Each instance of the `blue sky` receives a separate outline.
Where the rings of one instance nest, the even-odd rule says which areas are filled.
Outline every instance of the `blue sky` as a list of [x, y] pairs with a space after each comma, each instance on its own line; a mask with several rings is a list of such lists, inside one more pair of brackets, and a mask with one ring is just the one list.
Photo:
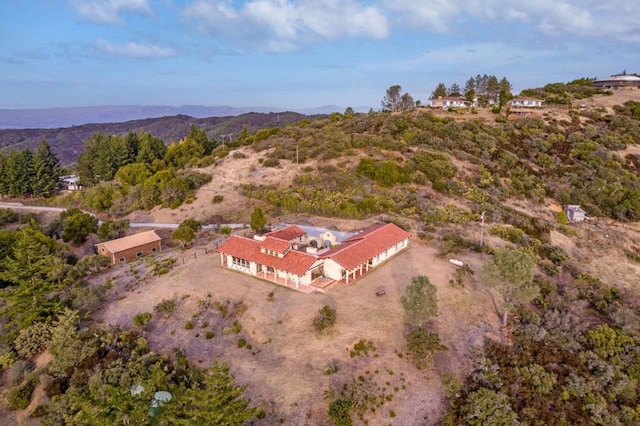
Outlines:
[[370, 0], [0, 0], [0, 108], [38, 108], [106, 105], [197, 105], [262, 106], [289, 109], [310, 108], [325, 105], [379, 107], [388, 86], [399, 84], [417, 100], [426, 101], [438, 82], [464, 84], [468, 78], [479, 73], [507, 77], [518, 91], [552, 82], [564, 82], [581, 77], [603, 77], [619, 72], [640, 73], [640, 10], [636, 0], [534, 0]]

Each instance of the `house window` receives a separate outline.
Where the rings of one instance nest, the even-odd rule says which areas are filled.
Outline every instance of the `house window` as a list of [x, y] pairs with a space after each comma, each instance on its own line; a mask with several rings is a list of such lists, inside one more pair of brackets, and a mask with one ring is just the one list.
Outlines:
[[151, 251], [154, 252], [158, 251], [157, 250], [157, 247], [153, 247]]
[[101, 249], [102, 254], [103, 253], [105, 252], [105, 248], [103, 246]]
[[250, 262], [245, 259], [237, 258], [239, 257], [232, 257], [232, 265], [238, 267], [245, 268], [249, 268], [250, 264]]
[[137, 252], [136, 255], [137, 257], [141, 257], [143, 254], [143, 252], [141, 251], [139, 252]]
[[119, 259], [119, 263], [123, 263], [125, 262], [125, 258], [124, 257], [120, 257]]

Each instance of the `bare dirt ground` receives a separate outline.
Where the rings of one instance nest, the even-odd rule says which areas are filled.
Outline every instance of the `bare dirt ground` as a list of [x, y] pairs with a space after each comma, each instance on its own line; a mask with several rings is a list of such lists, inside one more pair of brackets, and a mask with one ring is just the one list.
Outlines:
[[[213, 178], [211, 182], [198, 189], [196, 200], [190, 204], [186, 204], [176, 209], [162, 208], [155, 208], [147, 214], [143, 213], [133, 214], [132, 221], [178, 222], [187, 218], [192, 218], [208, 223], [216, 216], [224, 218], [226, 223], [247, 222], [254, 205], [259, 203], [248, 199], [240, 194], [239, 188], [242, 183], [257, 183], [267, 185], [289, 185], [297, 174], [301, 174], [304, 167], [316, 167], [316, 162], [312, 160], [299, 165], [286, 161], [286, 166], [274, 167], [263, 167], [258, 160], [265, 154], [256, 152], [251, 147], [243, 147], [233, 152], [242, 154], [245, 158], [238, 158], [232, 155], [221, 160], [215, 165], [200, 170], [211, 174]], [[223, 195], [223, 202], [216, 204], [212, 201], [215, 195]]]
[[[477, 273], [465, 288], [452, 287], [449, 282], [454, 276], [455, 267], [438, 256], [435, 248], [416, 240], [411, 242], [410, 248], [353, 284], [333, 288], [328, 294], [302, 294], [235, 272], [221, 268], [218, 255], [199, 247], [163, 254], [173, 256], [179, 260], [171, 273], [143, 282], [93, 315], [96, 319], [107, 324], [132, 327], [132, 317], [138, 312], [154, 312], [154, 308], [161, 300], [175, 298], [179, 307], [169, 319], [161, 318], [155, 313], [151, 328], [146, 332], [152, 346], [157, 350], [169, 353], [174, 346], [184, 348], [190, 358], [205, 367], [217, 360], [226, 361], [240, 384], [248, 384], [248, 393], [254, 401], [266, 401], [269, 414], [263, 423], [270, 424], [282, 418], [286, 424], [322, 424], [326, 422], [326, 406], [322, 394], [331, 386], [347, 382], [370, 371], [378, 390], [393, 395], [393, 399], [377, 411], [366, 416], [372, 424], [434, 424], [442, 414], [443, 393], [439, 376], [447, 371], [462, 376], [470, 366], [469, 351], [474, 347], [481, 346], [485, 338], [499, 336], [499, 319], [494, 310], [492, 296], [477, 282], [482, 259], [478, 254], [466, 260]], [[405, 288], [416, 275], [426, 275], [438, 289], [440, 314], [431, 324], [450, 351], [438, 353], [431, 368], [418, 371], [404, 355], [403, 316], [400, 298]], [[337, 324], [322, 334], [315, 333], [311, 320], [325, 304], [337, 309]], [[230, 308], [241, 306], [247, 310], [236, 318], [242, 328], [239, 333], [220, 331], [225, 323], [230, 328], [230, 319], [225, 319], [215, 307], [215, 301]], [[372, 341], [378, 350], [366, 357], [351, 357], [349, 352], [360, 338]], [[338, 361], [339, 372], [327, 376], [324, 371], [330, 360]], [[387, 295], [375, 296], [375, 288], [385, 285]], [[194, 321], [195, 327], [189, 331], [183, 326], [188, 321]], [[237, 340], [246, 338], [247, 346], [239, 349]], [[215, 329], [215, 337], [206, 339], [205, 332]], [[211, 307], [202, 310], [204, 300], [212, 301]], [[394, 410], [397, 417], [390, 419], [388, 410]]]

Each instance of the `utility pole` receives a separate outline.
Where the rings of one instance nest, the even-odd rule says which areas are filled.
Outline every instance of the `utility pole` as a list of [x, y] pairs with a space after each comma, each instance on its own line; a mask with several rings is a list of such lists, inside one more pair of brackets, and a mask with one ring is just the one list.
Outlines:
[[300, 146], [296, 145], [296, 165], [300, 164], [299, 163], [299, 147]]
[[483, 238], [484, 226], [485, 214], [484, 210], [481, 214], [481, 228], [480, 243], [480, 247], [484, 246], [483, 245]]

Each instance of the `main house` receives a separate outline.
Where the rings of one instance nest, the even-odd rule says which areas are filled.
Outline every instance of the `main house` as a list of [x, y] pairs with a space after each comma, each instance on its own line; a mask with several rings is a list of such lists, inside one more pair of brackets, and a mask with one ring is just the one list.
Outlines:
[[325, 288], [333, 282], [343, 282], [347, 284], [358, 278], [407, 247], [410, 234], [393, 223], [375, 225], [352, 235], [335, 245], [323, 244], [322, 241], [335, 241], [327, 230], [319, 245], [317, 238], [309, 235], [297, 225], [287, 226], [263, 235], [256, 235], [253, 239], [239, 236], [232, 236], [218, 248], [222, 266], [286, 286], [308, 292]]
[[120, 263], [124, 263], [142, 256], [154, 253], [161, 250], [161, 238], [157, 235], [155, 231], [151, 230], [97, 244], [96, 248], [99, 255], [107, 256], [111, 258], [112, 266]]

